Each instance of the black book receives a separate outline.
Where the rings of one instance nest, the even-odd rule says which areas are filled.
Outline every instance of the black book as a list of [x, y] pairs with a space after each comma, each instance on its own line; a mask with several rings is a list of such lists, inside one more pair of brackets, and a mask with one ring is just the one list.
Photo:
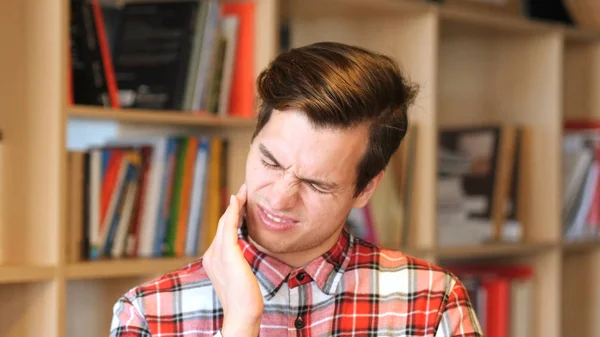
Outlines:
[[196, 16], [198, 8], [198, 1], [177, 1], [169, 2], [127, 3], [120, 14], [122, 20], [115, 40], [114, 63], [115, 73], [119, 90], [120, 105], [125, 108], [181, 110], [191, 49], [195, 30]]
[[97, 32], [91, 4], [87, 1], [83, 0], [71, 0], [71, 19], [70, 23], [71, 51], [72, 85], [74, 104], [110, 106], [107, 93], [108, 92], [104, 69], [97, 37]]

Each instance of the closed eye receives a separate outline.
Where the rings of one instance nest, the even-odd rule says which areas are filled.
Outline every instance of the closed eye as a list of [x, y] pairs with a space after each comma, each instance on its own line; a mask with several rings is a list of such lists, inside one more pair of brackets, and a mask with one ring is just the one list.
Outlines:
[[264, 166], [271, 169], [279, 169], [281, 168], [280, 165], [271, 163], [267, 161], [266, 160], [261, 158], [261, 162], [263, 165]]
[[329, 194], [329, 193], [318, 189], [312, 184], [311, 183], [307, 183], [307, 184], [311, 190], [312, 190], [320, 194], [326, 195], [324, 194]]
[[[330, 191], [338, 188], [338, 185], [335, 183], [326, 182], [307, 178], [301, 177], [297, 178], [307, 184], [310, 189], [315, 192], [324, 195], [332, 193]], [[268, 169], [281, 170], [285, 169], [281, 165], [275, 158], [275, 157], [263, 144], [259, 144], [259, 150], [262, 154], [264, 156], [260, 158], [261, 164]], [[319, 188], [315, 187], [319, 185]], [[324, 191], [324, 189], [328, 191]]]

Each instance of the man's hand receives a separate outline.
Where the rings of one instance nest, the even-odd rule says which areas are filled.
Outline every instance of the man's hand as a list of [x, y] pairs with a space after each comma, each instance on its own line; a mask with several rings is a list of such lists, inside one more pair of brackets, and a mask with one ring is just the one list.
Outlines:
[[264, 305], [258, 282], [242, 252], [237, 243], [237, 232], [238, 226], [243, 216], [243, 210], [246, 203], [247, 191], [243, 184], [236, 196], [231, 196], [229, 206], [218, 222], [218, 227], [215, 237], [203, 257], [203, 265], [211, 281], [224, 310], [224, 322], [222, 331], [223, 337], [240, 336], [258, 336]]

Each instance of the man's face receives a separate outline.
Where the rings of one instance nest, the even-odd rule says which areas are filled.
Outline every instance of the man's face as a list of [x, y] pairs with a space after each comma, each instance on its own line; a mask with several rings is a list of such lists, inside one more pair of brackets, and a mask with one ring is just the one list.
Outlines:
[[353, 198], [356, 178], [356, 168], [366, 149], [369, 130], [365, 127], [344, 130], [314, 129], [305, 115], [297, 111], [288, 111], [282, 112], [274, 110], [269, 121], [255, 138], [250, 148], [246, 169], [246, 183], [248, 190], [247, 213], [247, 225], [250, 238], [264, 249], [273, 254], [289, 254], [326, 249], [335, 242], [352, 207], [363, 207], [371, 193], [365, 193], [357, 198]]

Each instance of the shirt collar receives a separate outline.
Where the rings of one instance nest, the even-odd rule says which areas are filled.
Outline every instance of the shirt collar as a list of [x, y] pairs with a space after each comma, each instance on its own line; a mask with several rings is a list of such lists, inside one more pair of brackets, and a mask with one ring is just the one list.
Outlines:
[[268, 300], [274, 296], [284, 282], [289, 282], [291, 287], [297, 286], [299, 282], [291, 279], [298, 273], [303, 272], [308, 276], [304, 283], [314, 281], [321, 291], [330, 295], [334, 294], [351, 258], [350, 253], [354, 244], [354, 236], [344, 228], [335, 244], [326, 252], [310, 262], [303, 268], [294, 268], [273, 257], [258, 250], [256, 246], [249, 241], [244, 226], [238, 230], [238, 244], [242, 251], [245, 258], [251, 266], [253, 272], [257, 278], [263, 297]]

